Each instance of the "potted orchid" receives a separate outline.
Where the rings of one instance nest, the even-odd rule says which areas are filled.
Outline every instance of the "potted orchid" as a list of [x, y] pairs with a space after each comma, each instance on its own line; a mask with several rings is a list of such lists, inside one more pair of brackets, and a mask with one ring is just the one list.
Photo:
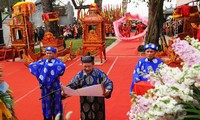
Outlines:
[[200, 67], [200, 43], [196, 41], [196, 40], [192, 38], [186, 37], [186, 40], [180, 40], [179, 38], [174, 41], [172, 47], [175, 53], [179, 55], [182, 60], [183, 58], [183, 67], [181, 68], [176, 67], [174, 68], [170, 67], [165, 64], [160, 66], [160, 70], [156, 73], [150, 72], [151, 73], [147, 76], [151, 83], [155, 88], [150, 90], [143, 96], [139, 96], [133, 97], [132, 101], [133, 103], [130, 110], [127, 114], [130, 120], [170, 120], [179, 119], [177, 120], [186, 119], [191, 119], [200, 118], [200, 104], [199, 106], [200, 100], [200, 73], [199, 75]]

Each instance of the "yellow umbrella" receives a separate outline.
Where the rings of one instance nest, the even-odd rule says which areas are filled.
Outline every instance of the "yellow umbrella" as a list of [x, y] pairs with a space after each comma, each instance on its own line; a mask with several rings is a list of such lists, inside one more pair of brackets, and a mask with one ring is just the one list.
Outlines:
[[22, 14], [28, 16], [33, 15], [31, 14], [35, 13], [35, 4], [32, 2], [20, 2], [16, 3], [13, 7], [13, 14], [14, 16]]

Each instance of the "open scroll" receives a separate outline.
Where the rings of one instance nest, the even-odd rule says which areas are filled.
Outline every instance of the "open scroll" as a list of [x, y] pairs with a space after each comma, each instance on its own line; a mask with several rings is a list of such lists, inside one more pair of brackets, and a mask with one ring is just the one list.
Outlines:
[[75, 90], [70, 88], [71, 87], [67, 87], [62, 85], [61, 87], [65, 94], [67, 94], [69, 96], [102, 96], [103, 98], [104, 88], [102, 84], [97, 84], [99, 85], [95, 85], [82, 88], [78, 89]]

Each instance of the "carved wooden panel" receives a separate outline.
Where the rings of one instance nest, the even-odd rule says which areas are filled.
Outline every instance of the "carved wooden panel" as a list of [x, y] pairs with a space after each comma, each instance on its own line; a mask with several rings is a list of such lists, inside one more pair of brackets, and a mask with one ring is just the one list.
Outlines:
[[83, 37], [82, 35], [83, 48], [82, 46], [83, 51], [83, 55], [85, 55], [88, 53], [86, 52], [94, 53], [98, 53], [102, 63], [102, 55], [104, 55], [104, 59], [106, 59], [105, 48], [105, 34], [103, 28], [104, 30], [104, 21], [102, 16], [100, 15], [102, 14], [98, 14], [98, 7], [94, 4], [96, 6], [91, 5], [88, 11], [89, 11], [89, 14], [87, 15], [82, 19], [81, 18], [82, 24], [82, 28]]

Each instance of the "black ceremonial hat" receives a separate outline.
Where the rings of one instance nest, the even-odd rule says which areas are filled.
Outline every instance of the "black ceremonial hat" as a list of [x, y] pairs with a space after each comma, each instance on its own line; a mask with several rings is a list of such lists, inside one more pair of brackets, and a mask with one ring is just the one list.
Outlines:
[[85, 56], [81, 57], [82, 64], [83, 63], [87, 63], [94, 62], [94, 56]]

